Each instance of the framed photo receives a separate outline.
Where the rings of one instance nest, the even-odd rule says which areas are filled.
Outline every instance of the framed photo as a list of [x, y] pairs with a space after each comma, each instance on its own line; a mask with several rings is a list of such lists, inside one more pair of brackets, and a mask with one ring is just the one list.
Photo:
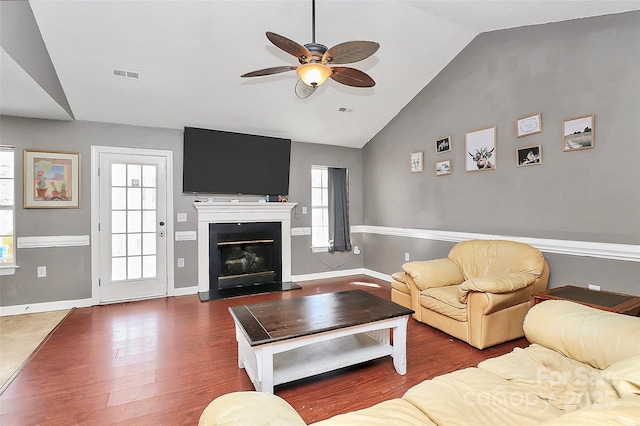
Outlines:
[[521, 118], [516, 121], [516, 134], [518, 138], [535, 134], [542, 132], [542, 122], [541, 113]]
[[423, 170], [423, 152], [414, 152], [410, 154], [410, 170], [412, 173], [417, 172], [422, 172]]
[[516, 149], [516, 155], [517, 163], [518, 167], [525, 166], [538, 165], [542, 163], [542, 150], [541, 145], [527, 147]]
[[436, 176], [450, 175], [451, 173], [451, 160], [443, 160], [445, 161], [436, 162], [435, 168]]
[[594, 133], [595, 117], [593, 115], [564, 120], [563, 123], [563, 146], [562, 151], [570, 151], [594, 148], [595, 140], [594, 141], [595, 131]]
[[436, 154], [447, 152], [451, 150], [451, 141], [450, 136], [446, 136], [448, 137], [441, 138], [435, 141]]
[[24, 150], [24, 208], [80, 208], [80, 184], [79, 180], [80, 166], [80, 153], [46, 151]]
[[466, 172], [492, 170], [496, 168], [496, 126], [467, 133], [465, 134], [465, 150], [466, 154], [465, 168]]

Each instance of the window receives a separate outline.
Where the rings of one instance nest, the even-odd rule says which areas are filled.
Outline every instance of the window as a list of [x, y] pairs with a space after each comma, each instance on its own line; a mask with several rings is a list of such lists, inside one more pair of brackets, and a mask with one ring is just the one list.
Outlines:
[[312, 232], [312, 245], [314, 248], [319, 247], [328, 247], [329, 243], [329, 230], [328, 207], [328, 168], [325, 166], [312, 166], [311, 174], [312, 174], [311, 184]]
[[15, 269], [14, 243], [15, 227], [14, 216], [15, 218], [15, 203], [14, 190], [15, 186], [14, 171], [14, 147], [0, 146], [0, 275], [6, 275], [13, 274]]

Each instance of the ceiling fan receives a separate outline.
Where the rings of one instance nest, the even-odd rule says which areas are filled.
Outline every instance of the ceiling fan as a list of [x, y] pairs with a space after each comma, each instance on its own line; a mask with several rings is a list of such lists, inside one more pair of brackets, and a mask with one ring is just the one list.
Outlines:
[[371, 56], [381, 47], [377, 42], [369, 41], [348, 41], [328, 48], [324, 45], [315, 42], [315, 0], [312, 0], [312, 43], [301, 45], [285, 37], [272, 32], [266, 32], [266, 36], [275, 46], [296, 57], [301, 65], [297, 66], [281, 66], [266, 68], [244, 74], [240, 77], [253, 77], [271, 75], [295, 70], [300, 79], [296, 85], [295, 91], [297, 96], [303, 99], [308, 97], [329, 77], [339, 83], [353, 87], [373, 87], [376, 83], [370, 76], [359, 70], [350, 67], [338, 66], [332, 66], [336, 64], [341, 65], [361, 61]]

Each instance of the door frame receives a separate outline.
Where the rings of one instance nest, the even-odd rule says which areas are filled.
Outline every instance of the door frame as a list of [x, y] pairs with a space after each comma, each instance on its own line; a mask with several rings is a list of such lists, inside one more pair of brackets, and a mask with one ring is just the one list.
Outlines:
[[166, 244], [167, 256], [166, 266], [167, 288], [167, 296], [175, 296], [174, 263], [174, 231], [173, 196], [174, 190], [173, 167], [173, 151], [168, 150], [146, 149], [106, 146], [91, 146], [91, 270], [92, 290], [91, 299], [93, 305], [100, 305], [100, 290], [99, 286], [100, 272], [99, 222], [100, 216], [100, 187], [99, 176], [100, 154], [107, 153], [129, 155], [149, 155], [166, 157], [166, 178], [167, 182], [166, 189]]

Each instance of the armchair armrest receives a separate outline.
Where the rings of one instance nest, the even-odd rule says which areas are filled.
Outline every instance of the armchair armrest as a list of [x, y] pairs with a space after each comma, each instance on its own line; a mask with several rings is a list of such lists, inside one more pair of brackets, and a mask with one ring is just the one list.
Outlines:
[[244, 426], [248, 425], [257, 426], [277, 425], [288, 426], [306, 426], [305, 422], [295, 410], [285, 401], [276, 395], [260, 392], [234, 392], [217, 397], [205, 408], [199, 420], [198, 426]]
[[455, 262], [448, 258], [443, 259], [439, 259], [424, 261], [416, 261], [404, 263], [402, 266], [403, 270], [411, 277], [411, 279], [421, 291], [429, 288], [460, 284], [465, 280], [460, 269]]
[[474, 291], [479, 292], [499, 294], [512, 292], [526, 287], [534, 283], [538, 276], [530, 273], [520, 272], [514, 272], [497, 275], [483, 277], [471, 278], [465, 281], [459, 286], [458, 293], [459, 299], [461, 303], [466, 303], [469, 292]]

